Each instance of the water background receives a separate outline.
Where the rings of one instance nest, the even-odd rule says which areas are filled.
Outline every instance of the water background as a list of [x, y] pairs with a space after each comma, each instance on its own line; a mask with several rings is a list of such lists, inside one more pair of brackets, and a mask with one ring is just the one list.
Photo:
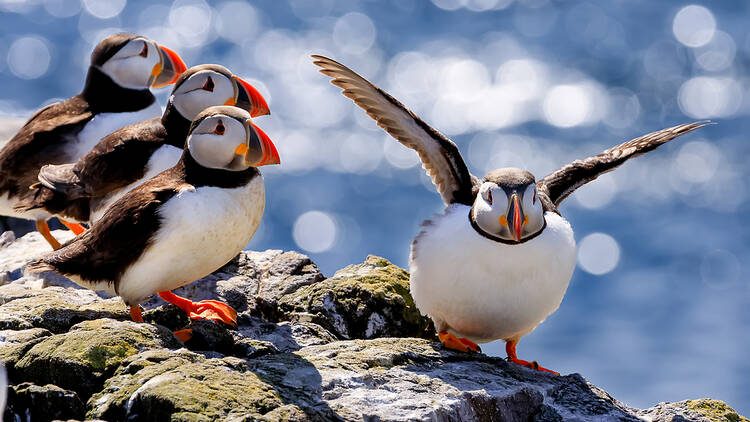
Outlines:
[[[575, 192], [560, 208], [574, 228], [579, 246], [579, 264], [561, 308], [519, 344], [519, 356], [565, 373], [578, 372], [625, 403], [642, 408], [661, 402], [706, 397], [724, 400], [746, 416], [750, 414], [750, 306], [748, 205], [750, 106], [750, 11], [748, 2], [623, 1], [579, 2], [553, 0], [392, 0], [388, 1], [308, 0], [239, 2], [100, 0], [0, 0], [0, 115], [26, 116], [44, 104], [80, 91], [91, 48], [109, 32], [128, 31], [146, 35], [177, 51], [188, 64], [221, 63], [262, 90], [274, 114], [255, 120], [277, 144], [284, 165], [263, 169], [267, 185], [267, 205], [263, 223], [249, 247], [305, 250], [326, 274], [376, 253], [406, 268], [410, 243], [421, 221], [444, 207], [413, 153], [392, 140], [334, 87], [310, 64], [309, 53], [324, 54], [343, 62], [381, 86], [457, 143], [474, 175], [502, 166], [526, 167], [539, 178], [573, 160], [593, 155], [615, 144], [667, 126], [705, 118], [719, 122], [637, 159]], [[502, 342], [483, 346], [488, 354], [505, 355]], [[157, 94], [164, 105], [168, 89]]]

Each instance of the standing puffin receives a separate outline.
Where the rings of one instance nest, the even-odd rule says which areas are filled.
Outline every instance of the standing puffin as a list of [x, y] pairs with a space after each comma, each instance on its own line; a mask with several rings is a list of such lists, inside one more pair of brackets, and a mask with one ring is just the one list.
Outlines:
[[[176, 165], [128, 192], [112, 205], [92, 228], [27, 266], [30, 272], [56, 271], [84, 287], [118, 294], [130, 308], [132, 320], [143, 321], [139, 303], [154, 293], [185, 311], [192, 318], [207, 318], [236, 326], [236, 313], [229, 305], [213, 300], [193, 302], [175, 295], [170, 291], [207, 275], [228, 262], [248, 244], [259, 225], [264, 210], [265, 194], [263, 179], [257, 167], [280, 162], [275, 146], [265, 133], [252, 123], [250, 114], [240, 108], [228, 106], [215, 106], [202, 111], [191, 124], [183, 155]], [[199, 224], [202, 230], [195, 229]]]
[[444, 213], [424, 222], [423, 228], [412, 243], [410, 258], [410, 288], [417, 307], [433, 320], [440, 340], [446, 347], [462, 351], [479, 351], [477, 344], [501, 339], [506, 342], [506, 352], [510, 361], [536, 369], [551, 372], [535, 363], [517, 359], [516, 344], [559, 307], [572, 276], [576, 261], [576, 246], [571, 226], [561, 215], [557, 207], [574, 190], [619, 166], [629, 159], [650, 151], [675, 138], [708, 124], [704, 122], [681, 125], [648, 134], [609, 149], [595, 156], [573, 162], [537, 181], [530, 172], [515, 168], [504, 168], [491, 171], [481, 179], [470, 173], [455, 144], [423, 121], [394, 98], [345, 66], [329, 58], [314, 55], [314, 63], [351, 99], [392, 136], [404, 145], [416, 151], [447, 207]]
[[51, 215], [44, 210], [17, 211], [13, 208], [18, 202], [35, 194], [28, 188], [36, 182], [40, 168], [46, 164], [68, 163], [76, 160], [90, 150], [101, 138], [117, 129], [161, 114], [161, 110], [149, 87], [161, 87], [174, 83], [186, 67], [177, 54], [149, 39], [131, 34], [116, 34], [103, 39], [93, 51], [85, 84], [81, 93], [64, 101], [52, 104], [36, 112], [0, 152], [0, 215], [36, 220], [37, 228], [54, 249], [61, 246], [50, 233], [46, 221]]
[[175, 84], [163, 116], [126, 126], [106, 136], [90, 151], [74, 163], [44, 166], [39, 173], [39, 182], [31, 186], [37, 192], [17, 204], [15, 210], [28, 211], [39, 208], [66, 219], [84, 222], [93, 223], [99, 219], [110, 205], [134, 187], [175, 165], [181, 156], [190, 125], [200, 112], [211, 106], [232, 105], [245, 109], [254, 117], [269, 114], [268, 105], [256, 89], [224, 67], [216, 64], [205, 64], [190, 68], [181, 75]]

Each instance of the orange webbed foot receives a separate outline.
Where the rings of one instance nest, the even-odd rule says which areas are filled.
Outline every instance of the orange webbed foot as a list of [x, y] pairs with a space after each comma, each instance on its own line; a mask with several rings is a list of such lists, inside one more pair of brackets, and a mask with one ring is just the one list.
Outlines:
[[180, 297], [168, 291], [158, 293], [160, 297], [166, 301], [175, 305], [187, 313], [189, 318], [194, 319], [209, 319], [215, 322], [219, 322], [224, 323], [233, 327], [237, 327], [237, 312], [230, 306], [221, 302], [213, 300], [206, 300], [199, 302], [193, 302], [187, 299]]
[[516, 346], [517, 342], [513, 341], [506, 342], [506, 352], [508, 356], [508, 361], [536, 370], [551, 373], [559, 376], [559, 373], [543, 367], [539, 365], [537, 361], [533, 361], [529, 362], [524, 360], [518, 359], [516, 353]]
[[183, 330], [178, 330], [173, 332], [174, 335], [183, 343], [184, 343], [191, 339], [193, 335], [192, 333], [192, 329], [181, 329]]
[[216, 322], [221, 322], [233, 327], [237, 327], [237, 312], [230, 306], [221, 302], [213, 300], [206, 300], [199, 302], [193, 302], [194, 308], [188, 315], [191, 319], [209, 319]]
[[476, 344], [465, 338], [459, 338], [452, 334], [446, 332], [442, 332], [438, 334], [439, 341], [447, 348], [463, 352], [481, 352], [480, 347]]

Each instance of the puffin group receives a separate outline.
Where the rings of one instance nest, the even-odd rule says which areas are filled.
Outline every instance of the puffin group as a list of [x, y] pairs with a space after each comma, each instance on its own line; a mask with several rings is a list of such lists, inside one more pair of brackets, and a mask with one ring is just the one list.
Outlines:
[[[116, 34], [103, 39], [94, 49], [84, 88], [78, 95], [39, 110], [0, 151], [0, 215], [34, 220], [39, 231], [53, 249], [27, 266], [29, 272], [56, 271], [86, 288], [107, 291], [122, 298], [134, 321], [144, 321], [139, 304], [154, 293], [189, 315], [236, 327], [238, 314], [228, 305], [212, 299], [194, 303], [171, 292], [220, 268], [246, 247], [260, 223], [265, 205], [265, 187], [258, 167], [281, 163], [276, 147], [252, 119], [270, 113], [268, 105], [258, 90], [220, 64], [204, 64], [188, 68], [176, 53], [150, 39], [130, 34]], [[480, 352], [479, 343], [504, 340], [509, 361], [538, 370], [552, 372], [535, 362], [517, 358], [516, 343], [559, 307], [572, 276], [576, 260], [575, 239], [570, 224], [557, 208], [575, 189], [635, 157], [708, 123], [696, 122], [657, 131], [616, 146], [594, 156], [568, 164], [538, 180], [530, 172], [515, 168], [495, 169], [480, 178], [470, 173], [456, 145], [380, 88], [342, 64], [315, 54], [312, 63], [398, 142], [416, 151], [447, 207], [443, 213], [426, 220], [410, 246], [410, 289], [419, 310], [433, 320], [440, 342], [448, 348], [466, 352]], [[55, 216], [77, 236], [62, 245], [51, 235], [46, 221]], [[173, 84], [172, 92], [163, 113], [150, 90]], [[191, 337], [190, 329], [174, 332], [184, 342]]]

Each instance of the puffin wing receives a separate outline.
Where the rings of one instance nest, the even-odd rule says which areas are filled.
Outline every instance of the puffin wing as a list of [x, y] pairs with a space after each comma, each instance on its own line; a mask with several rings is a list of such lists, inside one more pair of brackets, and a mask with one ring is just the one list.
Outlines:
[[179, 168], [175, 167], [159, 174], [126, 194], [112, 205], [98, 222], [89, 230], [65, 243], [62, 247], [29, 264], [27, 268], [30, 272], [55, 271], [65, 275], [76, 276], [87, 282], [107, 282], [114, 283], [116, 292], [119, 278], [130, 265], [135, 262], [149, 245], [160, 226], [159, 210], [162, 205], [185, 188], [192, 187], [183, 181]]
[[47, 188], [64, 194], [69, 197], [78, 197], [87, 196], [84, 186], [81, 185], [79, 177], [74, 171], [75, 163], [69, 163], [58, 165], [46, 165], [41, 168], [38, 177], [40, 185]]
[[46, 163], [40, 152], [44, 150], [46, 155], [57, 156], [64, 152], [65, 143], [58, 142], [69, 133], [74, 131], [93, 118], [93, 113], [89, 110], [88, 105], [81, 97], [77, 96], [59, 103], [52, 104], [38, 111], [30, 118], [13, 138], [7, 142], [0, 152], [0, 192], [6, 191], [17, 194], [35, 182], [39, 169]]
[[701, 121], [675, 126], [650, 133], [611, 148], [597, 155], [581, 160], [577, 160], [548, 175], [537, 183], [538, 190], [547, 195], [556, 208], [568, 195], [569, 195], [579, 187], [614, 169], [630, 159], [651, 151], [677, 137], [712, 123], [707, 121]]
[[471, 175], [455, 144], [439, 132], [428, 125], [393, 97], [347, 67], [331, 59], [318, 55], [313, 55], [313, 63], [322, 68], [320, 72], [332, 78], [331, 83], [343, 89], [342, 94], [351, 99], [371, 117], [382, 128], [402, 144], [416, 151], [420, 158], [427, 173], [436, 187], [446, 205], [456, 203], [471, 205], [473, 201], [473, 187], [480, 182], [475, 176]]

